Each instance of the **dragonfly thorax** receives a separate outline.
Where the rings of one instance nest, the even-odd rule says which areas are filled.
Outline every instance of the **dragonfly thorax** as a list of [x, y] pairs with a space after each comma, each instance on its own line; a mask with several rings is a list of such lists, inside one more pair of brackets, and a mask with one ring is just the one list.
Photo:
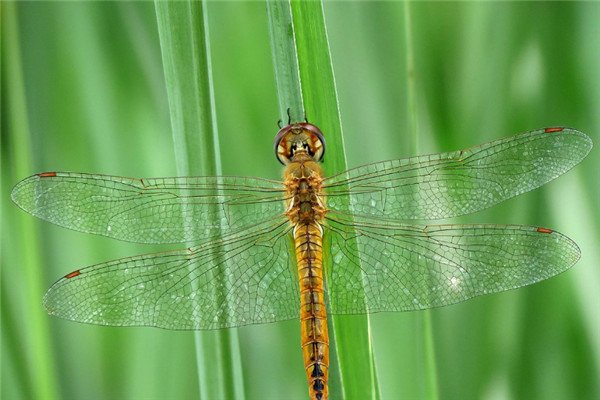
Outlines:
[[288, 199], [287, 203], [288, 207], [286, 214], [293, 224], [316, 222], [321, 222], [325, 215], [326, 210], [322, 195], [322, 171], [318, 163], [308, 160], [290, 162], [284, 173], [284, 181], [288, 194]]

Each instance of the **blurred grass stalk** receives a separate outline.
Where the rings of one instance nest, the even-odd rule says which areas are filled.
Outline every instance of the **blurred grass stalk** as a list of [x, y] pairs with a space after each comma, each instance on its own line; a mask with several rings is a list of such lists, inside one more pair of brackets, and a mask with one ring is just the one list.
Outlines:
[[[203, 175], [219, 175], [221, 171], [218, 138], [216, 127], [206, 7], [205, 1], [191, 1], [173, 2], [156, 0], [155, 4], [170, 112], [178, 175], [182, 176]], [[204, 399], [244, 399], [243, 378], [238, 333], [236, 329], [225, 329], [217, 331], [196, 331], [195, 338], [200, 396]]]
[[[279, 2], [267, 1], [267, 5], [273, 57], [281, 118], [286, 121], [285, 111], [289, 106], [292, 122], [304, 120], [304, 111], [307, 118], [325, 132], [328, 145], [336, 151], [328, 156], [325, 168], [329, 168], [329, 172], [347, 170], [337, 95], [322, 5], [320, 1], [303, 2], [299, 1], [283, 1]], [[330, 395], [334, 398], [379, 398], [379, 390], [372, 350], [368, 314], [349, 318], [330, 316], [328, 320], [331, 341], [330, 374]], [[323, 246], [327, 249], [327, 237]]]
[[[55, 361], [52, 349], [46, 315], [40, 303], [39, 293], [43, 293], [43, 275], [37, 271], [41, 261], [41, 252], [34, 220], [24, 213], [14, 215], [3, 211], [3, 218], [8, 219], [2, 223], [2, 254], [9, 253], [21, 272], [18, 279], [26, 281], [27, 293], [11, 291], [10, 287], [19, 288], [21, 284], [9, 285], [11, 279], [5, 275], [6, 268], [2, 268], [2, 321], [2, 340], [3, 348], [15, 365], [23, 384], [21, 388], [28, 391], [20, 394], [25, 398], [58, 398], [54, 365]], [[21, 61], [21, 54], [16, 6], [15, 2], [4, 2], [1, 15], [3, 56], [2, 61], [2, 98], [7, 102], [3, 109], [7, 111], [2, 120], [2, 135], [10, 145], [8, 149], [3, 149], [2, 166], [3, 178], [10, 176], [9, 182], [15, 182], [19, 179], [30, 174], [32, 163], [31, 142]], [[10, 204], [9, 186], [2, 184], [2, 199], [3, 207]], [[19, 318], [11, 313], [23, 312], [30, 326], [26, 329], [18, 323]], [[19, 301], [26, 307], [18, 308]], [[11, 225], [10, 233], [4, 229]], [[13, 233], [18, 232], [17, 239]], [[3, 147], [7, 143], [3, 139]], [[5, 260], [10, 256], [3, 256]]]
[[[407, 71], [406, 76], [407, 80], [406, 84], [407, 92], [407, 106], [409, 145], [411, 153], [415, 155], [420, 154], [418, 143], [418, 116], [416, 100], [415, 83], [415, 74], [413, 52], [410, 1], [404, 1], [404, 18], [405, 30]], [[418, 355], [423, 362], [422, 380], [422, 384], [424, 387], [423, 397], [430, 400], [435, 400], [439, 398], [437, 378], [433, 332], [432, 318], [430, 309], [419, 312], [416, 318], [421, 327], [417, 331], [422, 335], [420, 340], [421, 348]]]

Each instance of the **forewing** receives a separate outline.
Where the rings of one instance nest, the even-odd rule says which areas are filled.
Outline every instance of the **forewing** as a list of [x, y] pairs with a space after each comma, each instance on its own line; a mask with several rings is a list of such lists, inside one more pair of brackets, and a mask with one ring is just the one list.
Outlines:
[[327, 207], [335, 212], [402, 220], [449, 218], [471, 213], [487, 208], [507, 199], [536, 188], [563, 174], [582, 160], [589, 152], [592, 146], [592, 140], [584, 133], [568, 128], [545, 128], [509, 137], [464, 150], [375, 163], [356, 168], [325, 179], [324, 184]]
[[297, 318], [299, 314], [299, 288], [290, 256], [289, 222], [284, 220], [260, 224], [243, 234], [226, 236], [221, 239], [187, 249], [144, 255], [112, 261], [77, 270], [60, 279], [49, 289], [44, 298], [44, 306], [49, 314], [78, 322], [115, 326], [151, 326], [172, 329], [214, 329], [236, 327], [250, 324], [265, 323]]
[[79, 231], [101, 235], [127, 241], [146, 243], [180, 243], [201, 240], [259, 223], [283, 213], [285, 192], [280, 182], [246, 177], [187, 177], [142, 179], [68, 172], [36, 174], [18, 183], [12, 191], [12, 200], [30, 214], [58, 225]]
[[561, 273], [573, 265], [580, 257], [579, 249], [573, 241], [559, 233], [543, 228], [513, 225], [455, 225], [413, 226], [392, 224], [382, 225], [328, 218], [326, 223], [329, 246], [325, 247], [328, 292], [331, 312], [335, 314], [351, 314], [386, 311], [411, 311], [454, 304], [480, 295], [505, 291], [534, 283]]

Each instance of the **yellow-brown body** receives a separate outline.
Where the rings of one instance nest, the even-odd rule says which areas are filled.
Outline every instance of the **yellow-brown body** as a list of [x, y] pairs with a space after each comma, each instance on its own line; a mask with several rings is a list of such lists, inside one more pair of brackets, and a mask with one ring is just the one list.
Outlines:
[[288, 165], [284, 174], [284, 180], [288, 194], [288, 206], [287, 215], [294, 227], [293, 231], [295, 244], [301, 302], [300, 318], [301, 322], [301, 341], [305, 367], [309, 384], [310, 397], [314, 400], [326, 400], [328, 395], [329, 341], [323, 284], [322, 241], [323, 233], [321, 223], [327, 211], [321, 197], [322, 171], [318, 164], [307, 155], [299, 152]]

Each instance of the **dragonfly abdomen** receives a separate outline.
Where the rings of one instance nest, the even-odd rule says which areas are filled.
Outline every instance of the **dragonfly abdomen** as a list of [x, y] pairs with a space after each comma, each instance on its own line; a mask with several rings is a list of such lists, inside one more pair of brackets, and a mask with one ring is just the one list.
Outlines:
[[301, 339], [304, 361], [311, 399], [316, 400], [326, 400], [328, 395], [329, 341], [323, 284], [322, 241], [323, 230], [320, 224], [327, 211], [321, 195], [322, 173], [319, 166], [306, 151], [306, 146], [296, 143], [293, 148], [297, 149], [284, 174], [284, 184], [288, 192], [286, 215], [294, 227], [294, 235], [301, 301], [300, 317], [301, 321]]
[[301, 321], [301, 341], [311, 400], [326, 400], [328, 395], [329, 342], [323, 287], [322, 245], [322, 230], [318, 222], [309, 222], [296, 225], [294, 232], [301, 301], [300, 317]]

